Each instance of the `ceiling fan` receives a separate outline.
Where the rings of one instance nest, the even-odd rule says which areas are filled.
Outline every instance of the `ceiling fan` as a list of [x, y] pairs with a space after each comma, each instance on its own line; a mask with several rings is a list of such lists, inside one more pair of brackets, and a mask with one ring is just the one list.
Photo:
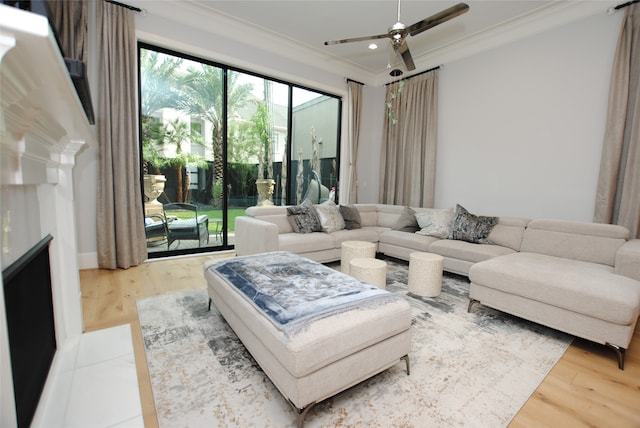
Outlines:
[[[400, 21], [400, 0], [398, 0], [398, 12], [397, 21], [393, 26], [389, 28], [388, 33], [370, 36], [325, 41], [324, 45], [330, 45], [371, 40], [387, 38], [391, 39], [391, 44], [395, 52], [401, 56], [408, 71], [414, 70], [415, 66], [406, 41], [407, 35], [414, 36], [469, 11], [469, 6], [464, 3], [460, 3], [413, 24], [407, 27]], [[390, 74], [394, 76], [402, 75], [402, 71], [398, 69], [393, 69]]]

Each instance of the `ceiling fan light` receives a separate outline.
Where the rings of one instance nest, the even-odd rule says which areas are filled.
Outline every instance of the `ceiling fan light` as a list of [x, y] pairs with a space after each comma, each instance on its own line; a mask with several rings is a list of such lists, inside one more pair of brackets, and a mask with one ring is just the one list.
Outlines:
[[374, 43], [370, 43], [372, 44], [369, 44], [368, 48], [372, 50], [374, 50], [378, 48], [378, 45]]
[[403, 73], [403, 71], [397, 68], [393, 68], [389, 73], [390, 76], [395, 77], [401, 76]]

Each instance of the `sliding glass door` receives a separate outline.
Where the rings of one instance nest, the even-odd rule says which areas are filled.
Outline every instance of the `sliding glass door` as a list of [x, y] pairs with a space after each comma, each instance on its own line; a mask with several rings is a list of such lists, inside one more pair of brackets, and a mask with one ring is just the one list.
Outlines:
[[234, 218], [251, 206], [261, 206], [296, 204], [306, 197], [317, 203], [332, 197], [337, 201], [341, 100], [337, 97], [270, 78], [235, 69], [140, 43], [140, 112], [142, 164], [145, 204], [145, 226], [148, 252], [153, 257], [234, 248]]

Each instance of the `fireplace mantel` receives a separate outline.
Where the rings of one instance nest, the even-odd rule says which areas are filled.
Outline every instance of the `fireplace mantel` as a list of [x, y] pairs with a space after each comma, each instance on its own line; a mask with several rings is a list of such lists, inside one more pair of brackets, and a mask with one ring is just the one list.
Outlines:
[[58, 183], [57, 168], [60, 164], [74, 163], [75, 154], [86, 144], [95, 144], [93, 130], [87, 119], [53, 35], [45, 17], [8, 6], [0, 5], [0, 18], [1, 104], [4, 121], [2, 144], [2, 167], [1, 184], [18, 184], [49, 183], [54, 184]]
[[[17, 8], [0, 5], [0, 218], [1, 268], [5, 268], [49, 233], [54, 237], [50, 247], [52, 287], [58, 349], [50, 374], [65, 363], [58, 356], [83, 334], [82, 311], [77, 254], [73, 175], [76, 156], [85, 146], [96, 146], [94, 131], [86, 116], [46, 18]], [[0, 426], [15, 426], [15, 413], [11, 375], [7, 336], [4, 295], [0, 289]], [[46, 385], [41, 400], [41, 408], [50, 405], [51, 392]]]

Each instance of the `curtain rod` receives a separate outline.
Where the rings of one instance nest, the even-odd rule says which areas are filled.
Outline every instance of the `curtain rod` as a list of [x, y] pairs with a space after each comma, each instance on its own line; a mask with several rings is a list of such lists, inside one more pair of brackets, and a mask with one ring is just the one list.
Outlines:
[[[437, 66], [432, 68], [421, 72], [410, 76], [405, 78], [403, 78], [390, 82], [384, 85], [386, 86], [397, 83], [403, 80], [407, 80], [411, 78], [416, 77], [423, 74], [436, 70], [441, 68], [441, 66]], [[636, 1], [640, 1], [640, 0], [633, 0]]]
[[108, 3], [110, 3], [118, 6], [123, 7], [127, 9], [132, 10], [136, 12], [142, 12], [143, 10], [139, 8], [113, 0], [103, 0], [106, 1]]
[[351, 82], [362, 85], [363, 86], [367, 86], [363, 83], [349, 78], [346, 78], [347, 83], [350, 82]]
[[615, 10], [618, 10], [639, 2], [640, 0], [633, 0], [626, 2], [627, 3], [620, 4], [614, 7]]

